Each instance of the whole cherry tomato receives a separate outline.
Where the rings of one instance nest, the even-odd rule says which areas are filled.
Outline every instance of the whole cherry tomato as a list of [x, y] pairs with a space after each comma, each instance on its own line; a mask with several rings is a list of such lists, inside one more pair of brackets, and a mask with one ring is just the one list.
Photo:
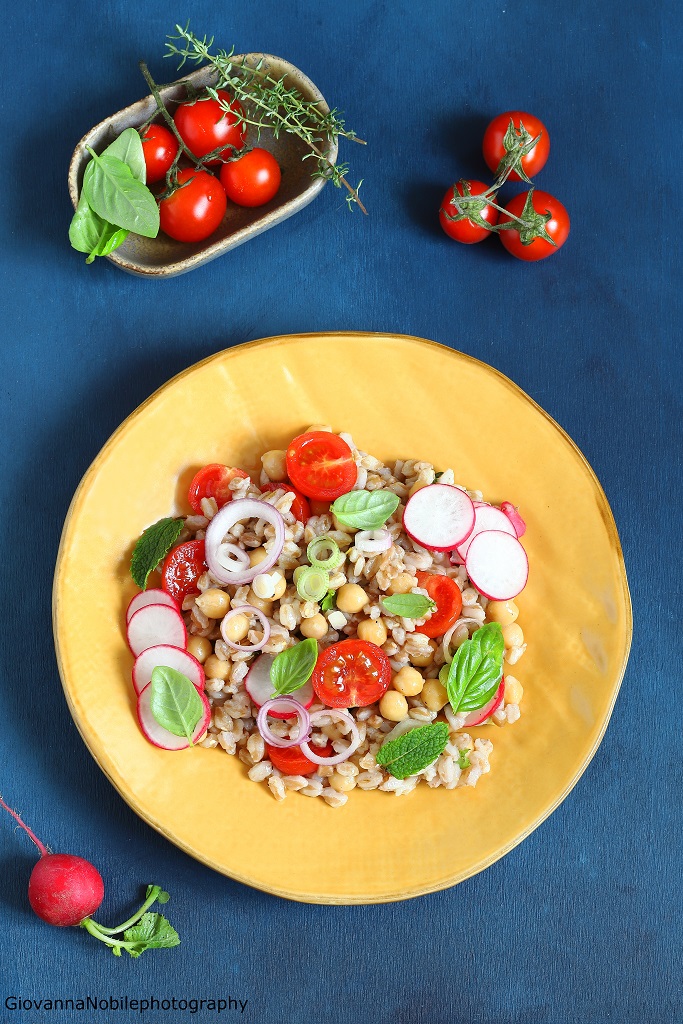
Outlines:
[[205, 543], [203, 539], [185, 542], [171, 549], [164, 562], [161, 572], [163, 589], [181, 605], [184, 598], [198, 592], [196, 584], [198, 579], [208, 568], [205, 559]]
[[162, 179], [171, 166], [176, 156], [179, 146], [177, 139], [168, 129], [161, 125], [151, 124], [141, 136], [143, 153], [146, 167], [146, 180], [148, 184], [156, 182]]
[[261, 492], [267, 492], [282, 489], [295, 495], [291, 508], [291, 512], [297, 520], [305, 524], [312, 514], [310, 506], [306, 498], [288, 483], [279, 483], [271, 482], [260, 486]]
[[[478, 243], [491, 235], [490, 226], [496, 224], [498, 219], [498, 211], [484, 200], [467, 201], [470, 196], [476, 196], [486, 192], [489, 187], [479, 181], [460, 179], [444, 196], [439, 214], [441, 226], [449, 237], [466, 244]], [[457, 203], [460, 196], [466, 200], [461, 204]]]
[[236, 478], [247, 478], [248, 474], [240, 469], [233, 468], [220, 464], [211, 464], [200, 469], [191, 482], [188, 495], [188, 500], [191, 508], [198, 515], [203, 515], [201, 501], [205, 498], [214, 498], [219, 509], [232, 499], [232, 492], [229, 486], [231, 481]]
[[[568, 213], [564, 206], [549, 193], [532, 189], [514, 197], [505, 207], [506, 213], [501, 214], [499, 226], [510, 222], [511, 228], [499, 231], [502, 244], [514, 256], [525, 261], [537, 261], [545, 258], [558, 251], [567, 239], [570, 228], [570, 221]], [[520, 224], [512, 219], [507, 213], [513, 214], [525, 223]]]
[[176, 111], [174, 118], [177, 129], [185, 144], [196, 157], [203, 157], [221, 147], [225, 147], [219, 155], [228, 158], [243, 147], [246, 134], [246, 125], [240, 124], [238, 116], [243, 112], [240, 103], [223, 90], [218, 90], [218, 96], [231, 109], [225, 110], [217, 100], [211, 97], [206, 97], [192, 102], [181, 104]]
[[341, 437], [330, 432], [322, 431], [311, 431], [298, 436], [289, 445], [286, 454], [287, 475], [296, 488], [308, 497], [323, 500], [333, 500], [350, 491], [357, 479], [357, 470], [350, 447]]
[[203, 240], [213, 233], [219, 226], [226, 212], [227, 202], [225, 192], [219, 180], [207, 171], [187, 168], [178, 172], [177, 180], [180, 187], [167, 198], [162, 200], [159, 205], [161, 230], [176, 240], [184, 242], [194, 242]]
[[229, 199], [240, 206], [249, 207], [258, 207], [270, 201], [278, 191], [281, 180], [281, 173], [279, 165], [271, 153], [264, 149], [257, 147], [241, 156], [222, 165], [220, 173], [220, 178]]
[[[521, 168], [529, 179], [540, 171], [547, 161], [550, 149], [550, 141], [548, 132], [543, 123], [536, 117], [528, 113], [517, 111], [509, 111], [499, 115], [491, 121], [485, 132], [483, 142], [483, 156], [489, 168], [497, 173], [503, 160], [510, 162], [514, 166], [516, 160], [521, 160]], [[509, 176], [510, 181], [524, 180], [514, 169]], [[540, 135], [535, 145], [529, 145]]]
[[350, 639], [331, 645], [321, 653], [316, 663], [311, 679], [314, 691], [322, 702], [329, 707], [343, 708], [367, 706], [378, 701], [386, 691], [391, 681], [391, 665], [385, 652], [375, 644], [357, 639]]
[[418, 584], [421, 588], [426, 589], [429, 596], [436, 604], [436, 608], [424, 624], [419, 627], [419, 632], [431, 638], [441, 637], [454, 625], [460, 615], [462, 608], [462, 597], [460, 589], [453, 578], [438, 574], [432, 574], [422, 571], [417, 571]]

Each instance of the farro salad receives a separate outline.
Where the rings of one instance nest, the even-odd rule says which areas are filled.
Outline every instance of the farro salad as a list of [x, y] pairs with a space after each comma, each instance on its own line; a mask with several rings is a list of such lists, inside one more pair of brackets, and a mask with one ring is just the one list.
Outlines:
[[[344, 806], [354, 788], [406, 795], [422, 782], [433, 788], [473, 787], [489, 771], [493, 742], [474, 731], [483, 724], [507, 725], [519, 720], [523, 686], [509, 671], [527, 650], [514, 599], [526, 585], [529, 564], [520, 540], [527, 527], [510, 501], [494, 506], [455, 480], [454, 470], [411, 458], [387, 465], [356, 447], [351, 435], [317, 424], [292, 440], [287, 449], [264, 452], [257, 471], [210, 464], [196, 473], [187, 496], [191, 514], [161, 520], [142, 533], [133, 553], [130, 572], [140, 589], [127, 608], [127, 639], [135, 660], [132, 675], [141, 730], [153, 744], [169, 750], [216, 746], [242, 760], [251, 781], [265, 784], [278, 802], [292, 792], [323, 799], [332, 807]], [[160, 586], [152, 586], [154, 572], [160, 571]]]

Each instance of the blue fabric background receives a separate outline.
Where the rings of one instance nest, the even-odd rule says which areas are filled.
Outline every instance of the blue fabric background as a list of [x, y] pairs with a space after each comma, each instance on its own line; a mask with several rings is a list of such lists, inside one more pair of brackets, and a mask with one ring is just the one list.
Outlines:
[[[160, 881], [174, 896], [168, 912], [183, 936], [182, 949], [117, 960], [78, 929], [57, 934], [32, 916], [23, 896], [33, 852], [6, 817], [0, 826], [0, 1019], [3, 1023], [215, 1020], [211, 1013], [25, 1013], [4, 1008], [5, 997], [143, 996], [248, 998], [245, 1021], [327, 1024], [559, 1024], [682, 1020], [681, 975], [680, 509], [681, 443], [680, 278], [673, 280], [679, 251], [680, 23], [665, 0], [478, 0], [474, 3], [260, 0], [250, 3], [26, 0], [5, 8], [2, 104], [2, 443], [0, 469], [4, 533], [2, 602], [1, 791], [54, 849], [78, 852], [96, 862], [108, 884], [102, 919], [120, 918], [135, 902], [139, 882]], [[512, 377], [568, 431], [592, 463], [611, 502], [624, 546], [636, 616], [633, 652], [613, 719], [594, 761], [567, 800], [530, 838], [495, 866], [451, 890], [394, 906], [335, 908], [289, 904], [234, 883], [193, 862], [136, 818], [99, 772], [70, 721], [58, 678], [50, 629], [50, 585], [61, 527], [73, 491], [92, 458], [122, 419], [170, 376], [216, 350], [262, 336], [333, 329], [396, 331], [428, 337], [476, 355]], [[126, 276], [103, 260], [88, 268], [68, 246], [67, 164], [76, 141], [99, 119], [145, 94], [136, 59], [145, 55], [158, 79], [172, 79], [174, 68], [161, 60], [165, 33], [186, 17], [224, 45], [284, 55], [308, 74], [369, 145], [342, 148], [362, 186], [370, 218], [349, 214], [331, 186], [303, 214], [206, 267], [178, 280], [147, 282]], [[460, 175], [481, 176], [480, 135], [491, 116], [512, 107], [534, 111], [549, 125], [553, 153], [537, 184], [566, 202], [573, 230], [563, 250], [542, 264], [526, 265], [509, 258], [495, 240], [468, 249], [445, 240], [435, 220], [441, 194]]]

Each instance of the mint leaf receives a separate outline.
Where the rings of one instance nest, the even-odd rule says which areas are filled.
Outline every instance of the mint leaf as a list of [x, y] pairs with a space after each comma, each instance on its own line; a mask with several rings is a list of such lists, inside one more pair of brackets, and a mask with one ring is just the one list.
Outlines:
[[178, 934], [165, 917], [158, 913], [146, 912], [138, 923], [124, 931], [123, 936], [124, 941], [133, 945], [126, 947], [130, 955], [135, 958], [139, 957], [145, 950], [153, 948], [171, 948], [180, 944], [180, 939]]
[[323, 599], [320, 606], [322, 611], [325, 612], [330, 611], [336, 608], [336, 592], [333, 590], [329, 590]]
[[153, 572], [175, 544], [184, 526], [184, 520], [169, 518], [162, 519], [145, 530], [137, 542], [133, 552], [130, 569], [132, 578], [142, 591], [146, 588], [149, 575]]
[[281, 652], [274, 658], [270, 670], [270, 678], [276, 695], [281, 696], [292, 693], [300, 688], [310, 678], [316, 663], [318, 655], [318, 649], [317, 640], [309, 638]]
[[402, 618], [417, 619], [423, 618], [429, 610], [437, 606], [434, 601], [423, 595], [407, 593], [392, 595], [381, 598], [381, 605], [391, 614]]
[[470, 751], [470, 748], [459, 751], [458, 756], [458, 765], [461, 770], [464, 770], [472, 766], [468, 755]]
[[384, 766], [391, 775], [398, 779], [417, 774], [436, 760], [445, 748], [449, 737], [449, 729], [446, 723], [438, 722], [416, 728], [384, 744], [377, 753], [376, 760], [378, 764]]
[[155, 198], [146, 185], [136, 178], [128, 165], [115, 156], [99, 156], [89, 149], [94, 161], [94, 168], [92, 174], [84, 178], [83, 191], [90, 207], [101, 217], [111, 223], [147, 237], [156, 237], [159, 230], [159, 211]]
[[399, 504], [399, 497], [392, 492], [387, 490], [368, 491], [364, 490], [354, 490], [338, 498], [331, 506], [331, 511], [339, 521], [349, 526], [362, 530], [373, 530], [381, 528], [384, 524], [396, 510]]
[[194, 731], [203, 714], [204, 706], [196, 688], [186, 676], [174, 669], [164, 666], [158, 666], [152, 671], [150, 709], [157, 723], [174, 735], [186, 737], [191, 744]]
[[501, 626], [497, 623], [490, 623], [476, 630], [471, 639], [467, 640], [457, 650], [449, 666], [446, 684], [449, 701], [455, 713], [477, 710], [489, 702], [494, 695], [500, 683], [503, 670], [504, 644]]

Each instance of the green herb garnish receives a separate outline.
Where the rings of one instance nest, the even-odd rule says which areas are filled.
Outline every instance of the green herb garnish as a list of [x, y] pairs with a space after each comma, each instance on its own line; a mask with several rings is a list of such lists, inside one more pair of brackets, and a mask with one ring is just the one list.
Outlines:
[[149, 576], [158, 566], [175, 544], [184, 526], [184, 520], [169, 517], [161, 520], [146, 529], [136, 543], [132, 556], [130, 570], [132, 578], [142, 591], [146, 589]]
[[380, 529], [396, 510], [399, 504], [399, 497], [392, 491], [382, 489], [374, 491], [354, 490], [338, 498], [331, 506], [331, 511], [340, 522], [357, 529], [370, 531]]
[[280, 696], [290, 694], [297, 690], [307, 682], [313, 672], [318, 656], [318, 649], [317, 640], [309, 638], [281, 652], [274, 658], [270, 670], [270, 678], [273, 685], [275, 695]]
[[459, 751], [458, 756], [458, 765], [461, 770], [464, 770], [472, 766], [468, 755], [470, 751], [470, 748], [467, 748]]
[[376, 756], [377, 763], [385, 767], [390, 774], [398, 779], [403, 779], [411, 775], [415, 775], [434, 762], [444, 750], [449, 738], [449, 728], [446, 723], [438, 722], [415, 728], [380, 747]]
[[159, 210], [155, 198], [147, 186], [135, 177], [129, 165], [119, 158], [105, 153], [99, 157], [92, 149], [88, 149], [94, 161], [94, 169], [84, 181], [83, 190], [89, 206], [97, 215], [113, 224], [147, 237], [156, 237], [159, 230]]
[[330, 611], [336, 608], [336, 591], [331, 589], [330, 588], [320, 605], [321, 611], [325, 612]]
[[381, 598], [381, 603], [385, 610], [391, 614], [402, 618], [417, 619], [423, 618], [429, 610], [437, 606], [433, 600], [423, 595], [407, 593], [386, 596]]
[[452, 709], [456, 713], [478, 710], [489, 702], [497, 691], [502, 676], [504, 652], [504, 642], [501, 627], [498, 623], [490, 623], [476, 630], [471, 639], [464, 642], [457, 650], [450, 664], [445, 684]]
[[194, 731], [203, 714], [204, 706], [197, 690], [189, 678], [176, 670], [165, 666], [158, 666], [152, 671], [151, 686], [150, 710], [157, 723], [174, 735], [187, 738], [191, 746]]

